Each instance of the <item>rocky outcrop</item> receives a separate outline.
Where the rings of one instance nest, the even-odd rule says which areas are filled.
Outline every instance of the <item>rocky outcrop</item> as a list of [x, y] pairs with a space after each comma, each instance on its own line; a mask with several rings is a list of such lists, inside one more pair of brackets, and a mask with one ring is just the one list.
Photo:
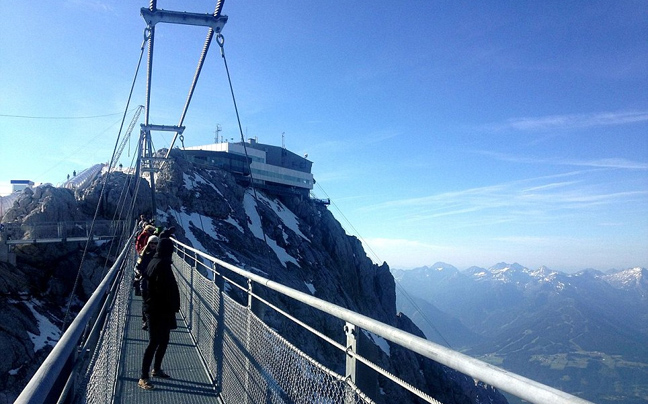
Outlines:
[[78, 210], [73, 191], [62, 188], [56, 188], [50, 185], [45, 185], [32, 189], [28, 188], [23, 191], [21, 196], [15, 201], [13, 207], [6, 212], [3, 221], [8, 223], [19, 222], [26, 225], [49, 222], [71, 221], [84, 220], [85, 216]]
[[[19, 253], [17, 266], [0, 262], [0, 351], [4, 356], [0, 364], [0, 404], [11, 403], [40, 365], [52, 348], [60, 336], [60, 331], [66, 308], [79, 266], [81, 252], [72, 252], [58, 261], [40, 262], [32, 256], [30, 260], [35, 266], [26, 263], [23, 259], [25, 253]], [[72, 309], [72, 317], [79, 311], [80, 305], [95, 289], [104, 274], [96, 272], [96, 268], [101, 269], [105, 261], [93, 253], [85, 261], [82, 271], [82, 285], [77, 292]]]
[[134, 195], [136, 198], [133, 205], [136, 206], [138, 211], [133, 213], [136, 216], [143, 213], [151, 216], [151, 198], [149, 182], [142, 178], [135, 180], [133, 176], [124, 173], [120, 171], [116, 171], [109, 174], [105, 174], [94, 179], [89, 186], [75, 190], [75, 197], [79, 211], [92, 218], [97, 211], [99, 217], [110, 219], [124, 219], [128, 214], [127, 209], [121, 209], [124, 205], [123, 201], [132, 201]]

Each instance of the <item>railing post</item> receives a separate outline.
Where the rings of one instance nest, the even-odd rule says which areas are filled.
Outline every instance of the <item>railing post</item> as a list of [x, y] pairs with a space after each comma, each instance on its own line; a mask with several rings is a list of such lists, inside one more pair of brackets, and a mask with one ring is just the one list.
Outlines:
[[[346, 347], [346, 379], [356, 385], [356, 358], [352, 354], [357, 353], [357, 333], [359, 329], [353, 323], [346, 322], [344, 329], [347, 338]], [[345, 395], [345, 404], [355, 403], [352, 391], [347, 386], [347, 391]]]
[[247, 306], [250, 311], [252, 311], [253, 305], [253, 284], [252, 280], [248, 278], [247, 280], [248, 286], [248, 291], [247, 289], [248, 295], [248, 302]]
[[[190, 332], [191, 332], [193, 328], [194, 318], [195, 313], [194, 312], [194, 276], [195, 270], [190, 270], [190, 288], [189, 309], [187, 314], [188, 318], [188, 322], [187, 327]], [[186, 255], [186, 250], [183, 246], [183, 258], [182, 262], [186, 262], [185, 258], [187, 254]], [[194, 259], [194, 266], [198, 266], [197, 265]], [[194, 257], [196, 260], [196, 254], [194, 251]]]
[[249, 391], [250, 377], [251, 357], [250, 353], [251, 343], [251, 317], [253, 313], [253, 283], [252, 279], [248, 278], [247, 281], [248, 286], [247, 290], [248, 294], [248, 302], [247, 307], [248, 309], [246, 327], [246, 336], [245, 349], [248, 354], [245, 360], [245, 378], [244, 382], [245, 400], [245, 404], [250, 403], [250, 396]]
[[214, 282], [218, 291], [218, 316], [216, 325], [214, 347], [214, 354], [216, 361], [216, 368], [214, 377], [216, 386], [215, 387], [217, 395], [220, 396], [223, 389], [223, 359], [224, 355], [223, 350], [224, 340], [223, 336], [225, 327], [224, 320], [225, 322], [225, 306], [224, 296], [225, 282], [224, 267], [220, 268], [220, 272], [217, 271], [218, 267], [216, 262], [214, 260], [212, 264], [214, 271]]

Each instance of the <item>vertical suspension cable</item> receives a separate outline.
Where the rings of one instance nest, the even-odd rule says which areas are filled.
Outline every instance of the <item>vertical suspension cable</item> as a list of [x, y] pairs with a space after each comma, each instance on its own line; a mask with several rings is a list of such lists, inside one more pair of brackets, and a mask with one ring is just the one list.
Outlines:
[[[155, 25], [149, 25], [147, 68], [147, 77], [144, 126], [149, 126], [152, 79], [153, 58], [155, 29]], [[141, 133], [143, 137], [142, 141], [147, 142], [148, 147], [143, 146], [140, 150], [140, 158], [138, 158], [137, 169], [136, 171], [141, 173], [142, 158], [142, 154], [148, 154], [147, 159], [147, 163], [150, 169], [149, 173], [150, 177], [152, 210], [152, 215], [155, 219], [156, 212], [155, 189], [155, 177], [153, 172], [152, 153], [150, 146], [150, 140], [151, 136], [150, 131], [148, 128]], [[150, 0], [149, 10], [152, 12], [156, 10], [157, 0]]]

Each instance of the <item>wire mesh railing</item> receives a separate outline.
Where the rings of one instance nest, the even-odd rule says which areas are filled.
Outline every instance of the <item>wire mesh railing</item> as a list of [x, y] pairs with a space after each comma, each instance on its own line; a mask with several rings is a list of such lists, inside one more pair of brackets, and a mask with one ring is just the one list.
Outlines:
[[[374, 403], [358, 389], [349, 379], [324, 367], [294, 346], [263, 322], [247, 307], [236, 302], [224, 292], [221, 274], [214, 272], [210, 265], [204, 263], [200, 256], [179, 243], [178, 255], [174, 255], [174, 266], [177, 271], [177, 279], [181, 295], [181, 310], [212, 379], [224, 403], [346, 403]], [[199, 267], [209, 270], [214, 276], [210, 279], [200, 274]], [[208, 263], [216, 263], [208, 259], [204, 259]]]
[[[176, 241], [175, 267], [181, 292], [184, 296], [181, 310], [185, 315], [192, 335], [204, 360], [210, 375], [225, 403], [372, 403], [373, 401], [356, 387], [356, 361], [362, 362], [366, 367], [380, 374], [425, 402], [438, 403], [436, 399], [390, 373], [378, 365], [359, 355], [355, 347], [360, 330], [367, 331], [418, 354], [532, 403], [590, 403], [585, 400], [499, 368], [354, 312], [254, 274], [203, 253]], [[279, 335], [253, 313], [252, 306], [260, 302], [285, 316], [297, 326], [305, 328], [343, 352], [346, 359], [346, 375], [340, 375], [323, 366]], [[343, 321], [347, 343], [343, 345], [300, 321], [264, 299], [254, 291], [258, 286], [305, 304]], [[248, 296], [247, 306], [237, 303], [224, 292], [229, 287], [242, 289]], [[236, 274], [247, 280], [247, 287], [243, 286], [228, 274]]]

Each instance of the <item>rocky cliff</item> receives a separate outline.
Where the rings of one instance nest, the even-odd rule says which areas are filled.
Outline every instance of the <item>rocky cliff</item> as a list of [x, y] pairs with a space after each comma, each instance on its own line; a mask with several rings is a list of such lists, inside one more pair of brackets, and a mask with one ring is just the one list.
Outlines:
[[[221, 170], [194, 165], [184, 159], [180, 151], [174, 150], [171, 161], [157, 177], [157, 217], [167, 226], [176, 226], [178, 239], [223, 260], [304, 292], [416, 334], [422, 334], [411, 321], [396, 311], [395, 283], [387, 264], [375, 265], [367, 256], [359, 239], [347, 234], [326, 206], [308, 198], [291, 195], [276, 195], [238, 185], [229, 173]], [[364, 334], [362, 353], [445, 403], [506, 402], [498, 392], [476, 384], [473, 380], [432, 362], [420, 358], [371, 334]], [[295, 327], [270, 311], [263, 311], [258, 314], [284, 336], [306, 350], [308, 354], [340, 373], [344, 371], [340, 354], [310, 334]], [[301, 305], [267, 296], [270, 301], [343, 343], [343, 324]], [[373, 377], [360, 377], [362, 386], [378, 403], [400, 403], [417, 402], [413, 397], [394, 388], [384, 380]]]
[[[178, 239], [216, 257], [291, 287], [416, 334], [422, 334], [407, 317], [396, 312], [395, 282], [387, 264], [375, 265], [367, 256], [358, 239], [348, 235], [325, 206], [306, 197], [271, 194], [240, 185], [227, 171], [195, 165], [185, 160], [179, 150], [174, 150], [169, 161], [158, 175], [156, 185], [157, 223], [166, 227], [175, 226]], [[362, 333], [360, 352], [444, 403], [506, 403], [505, 399], [497, 391], [478, 384], [471, 379], [426, 359], [421, 358], [368, 333]], [[344, 355], [307, 332], [303, 331], [269, 309], [258, 308], [257, 313], [276, 330], [316, 359], [340, 373], [344, 373]], [[122, 194], [118, 188], [128, 183], [128, 179], [111, 174], [102, 198], [98, 181], [85, 190], [62, 195], [72, 215], [89, 215], [92, 205], [100, 202], [100, 212], [106, 219], [114, 216]], [[340, 342], [344, 341], [343, 324], [303, 305], [269, 295], [262, 291], [258, 291], [275, 304]], [[417, 403], [417, 399], [366, 371], [362, 371], [358, 384], [378, 403]], [[33, 319], [17, 316], [15, 312], [5, 314], [5, 323], [23, 322], [33, 324]], [[135, 214], [150, 213], [150, 205], [141, 199]], [[139, 195], [151, 195], [148, 186], [140, 183]], [[16, 361], [27, 361], [28, 346]], [[26, 209], [14, 217], [27, 217], [31, 214]], [[15, 339], [26, 338], [26, 330]], [[17, 369], [15, 363], [7, 369]], [[32, 269], [20, 269], [28, 273]]]
[[[99, 246], [92, 244], [82, 266], [79, 286], [74, 294], [72, 293], [85, 243], [69, 243], [26, 244], [11, 247], [16, 255], [16, 266], [0, 261], [0, 350], [3, 354], [3, 359], [0, 363], [0, 403], [12, 403], [16, 397], [58, 340], [69, 300], [72, 296], [71, 315], [76, 313], [104, 276], [108, 245]], [[24, 237], [32, 238], [43, 223], [67, 222], [88, 220], [92, 218], [84, 213], [84, 203], [77, 200], [72, 190], [43, 186], [34, 190], [25, 189], [1, 220], [9, 225], [26, 228]]]

